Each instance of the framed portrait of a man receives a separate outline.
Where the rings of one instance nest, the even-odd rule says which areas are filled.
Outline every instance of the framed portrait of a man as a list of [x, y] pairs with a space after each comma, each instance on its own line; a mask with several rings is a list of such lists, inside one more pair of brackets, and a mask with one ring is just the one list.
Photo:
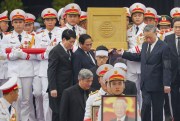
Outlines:
[[137, 121], [137, 101], [136, 96], [110, 96], [104, 95], [106, 96], [102, 96], [102, 121]]
[[99, 107], [101, 106], [92, 106], [92, 111], [91, 109], [92, 113], [92, 121], [98, 121], [98, 115]]

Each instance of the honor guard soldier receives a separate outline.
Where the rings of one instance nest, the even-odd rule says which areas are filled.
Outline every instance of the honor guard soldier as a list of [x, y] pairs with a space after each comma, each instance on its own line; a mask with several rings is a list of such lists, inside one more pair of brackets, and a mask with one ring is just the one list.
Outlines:
[[63, 12], [64, 8], [60, 8], [62, 9], [59, 9], [58, 14], [58, 19], [60, 27], [60, 28], [64, 27], [66, 22], [65, 23], [64, 14], [64, 10]]
[[155, 9], [150, 7], [148, 7], [147, 6], [146, 11], [144, 15], [144, 23], [148, 24], [152, 24], [155, 25], [155, 18], [157, 17], [157, 13]]
[[[42, 106], [43, 104], [43, 110], [42, 112], [41, 108], [37, 108], [37, 112], [45, 114], [44, 115], [44, 120], [47, 121], [51, 121], [52, 119], [52, 114], [49, 105], [49, 99], [47, 91], [46, 93], [48, 86], [47, 72], [48, 66], [48, 57], [49, 53], [53, 47], [57, 45], [61, 40], [60, 32], [60, 28], [55, 26], [55, 25], [57, 21], [57, 11], [52, 8], [47, 8], [42, 11], [41, 16], [43, 18], [45, 26], [45, 29], [41, 32], [37, 34], [36, 35], [35, 40], [38, 40], [36, 41], [35, 42], [35, 46], [38, 48], [46, 48], [46, 50], [44, 53], [40, 54], [37, 55], [37, 59], [40, 60], [39, 70], [38, 75], [40, 78], [40, 80], [36, 80], [33, 85], [37, 85], [34, 87], [36, 91], [34, 93], [36, 96], [36, 101], [37, 105]], [[37, 114], [41, 116], [43, 115], [41, 114]], [[41, 101], [42, 99], [43, 101], [43, 102]], [[42, 97], [43, 99], [40, 98]]]
[[160, 19], [159, 20], [159, 24], [158, 24], [160, 32], [159, 31], [160, 37], [158, 37], [162, 40], [164, 40], [164, 39], [166, 35], [166, 33], [168, 33], [172, 31], [171, 24], [172, 24], [172, 20], [171, 17], [170, 17], [167, 15], [161, 15]]
[[[156, 25], [156, 23], [157, 13], [155, 9], [150, 7], [148, 7], [147, 6], [146, 11], [144, 15], [144, 22], [147, 24], [151, 24]], [[161, 30], [157, 29], [157, 35], [160, 39], [161, 36], [160, 31]]]
[[18, 83], [20, 87], [22, 87], [19, 91], [19, 97], [17, 103], [17, 111], [20, 116], [19, 115], [21, 121], [35, 120], [35, 114], [33, 106], [32, 91], [32, 83], [34, 75], [33, 63], [29, 60], [35, 59], [35, 56], [31, 54], [26, 54], [28, 53], [23, 52], [21, 48], [30, 48], [30, 46], [33, 40], [31, 35], [26, 32], [23, 30], [25, 25], [25, 15], [26, 15], [24, 11], [20, 9], [16, 9], [11, 12], [10, 17], [11, 22], [14, 29], [12, 32], [4, 36], [3, 40], [1, 41], [4, 49], [7, 48], [12, 48], [11, 52], [9, 53], [7, 53], [8, 65], [8, 77], [16, 76], [19, 78]]
[[76, 34], [77, 38], [75, 43], [74, 44], [73, 51], [75, 52], [78, 47], [79, 43], [78, 44], [78, 39], [81, 34], [85, 34], [86, 32], [87, 31], [79, 26], [78, 25], [80, 20], [81, 10], [79, 6], [80, 5], [78, 5], [74, 3], [71, 3], [67, 5], [64, 8], [64, 14], [66, 23], [65, 27], [61, 28], [61, 35], [62, 33], [65, 29], [69, 29], [73, 30]]
[[[106, 73], [103, 77], [104, 81], [105, 79], [106, 88], [107, 86], [107, 91], [106, 95], [112, 95], [116, 96], [125, 95], [123, 92], [124, 92], [125, 86], [125, 78], [126, 72], [120, 68], [114, 68], [112, 69], [107, 72]], [[101, 121], [101, 110], [102, 112], [101, 107], [102, 106], [101, 104], [98, 112], [98, 121]], [[139, 113], [137, 115], [137, 121], [141, 121], [141, 119]], [[132, 121], [135, 119], [128, 118], [128, 121]], [[139, 108], [138, 108], [139, 106], [137, 106], [137, 110], [139, 110]]]
[[86, 31], [87, 29], [87, 12], [81, 11], [80, 19], [79, 26], [85, 29]]
[[3, 37], [5, 33], [6, 32], [7, 32], [9, 25], [8, 24], [10, 20], [8, 18], [8, 11], [4, 11], [4, 12], [0, 14], [0, 39], [1, 41]]
[[[146, 10], [146, 8], [143, 4], [139, 3], [135, 3], [129, 7], [133, 23], [133, 25], [129, 30], [128, 28], [127, 35], [127, 39], [129, 47], [128, 50], [130, 52], [136, 53], [140, 53], [142, 44], [144, 41], [143, 30], [146, 24], [144, 22], [144, 14]], [[141, 107], [141, 105], [142, 101], [140, 87], [140, 75], [141, 73], [140, 68], [140, 64], [139, 62], [129, 61], [127, 59], [127, 69], [128, 67], [127, 74], [127, 80], [129, 80], [135, 82], [137, 87], [137, 91], [138, 101]]]
[[101, 85], [101, 86], [100, 90], [98, 90], [94, 92], [91, 93], [88, 98], [86, 102], [86, 106], [85, 111], [84, 121], [92, 120], [91, 114], [92, 112], [92, 106], [100, 106], [101, 104], [101, 96], [106, 94], [107, 92], [106, 86], [105, 84], [105, 80], [103, 80], [103, 77], [106, 72], [114, 68], [113, 67], [113, 66], [109, 64], [106, 64], [102, 65], [98, 68], [96, 72], [99, 78], [99, 82]]
[[35, 36], [36, 33], [34, 31], [34, 23], [36, 18], [33, 14], [27, 13], [26, 12], [25, 22], [25, 26], [24, 30], [33, 36]]
[[[5, 59], [6, 57], [4, 56], [6, 56], [4, 52], [1, 47], [2, 46], [0, 43], [0, 73], [1, 71], [0, 76], [0, 85], [2, 85], [2, 83], [6, 82], [8, 78], [7, 77], [7, 60]], [[8, 33], [5, 31], [7, 31], [9, 26], [8, 23], [10, 20], [8, 18], [8, 11], [6, 11], [0, 14], [0, 41], [2, 40], [4, 35]], [[2, 94], [0, 91], [0, 96], [1, 98]]]
[[17, 77], [13, 77], [11, 78], [5, 83], [1, 86], [0, 85], [0, 89], [3, 93], [3, 97], [1, 98], [0, 99], [0, 121], [17, 121], [17, 118], [15, 108], [12, 106], [13, 102], [17, 101], [18, 95], [18, 87], [17, 82], [18, 78]]

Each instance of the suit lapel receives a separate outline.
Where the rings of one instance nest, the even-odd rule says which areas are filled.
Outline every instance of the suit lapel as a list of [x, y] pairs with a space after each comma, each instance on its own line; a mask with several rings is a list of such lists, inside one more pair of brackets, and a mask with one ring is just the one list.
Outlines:
[[174, 33], [172, 37], [172, 42], [169, 43], [172, 44], [172, 47], [174, 54], [178, 56], [178, 51], [176, 46], [176, 42], [175, 35]]
[[[67, 59], [69, 61], [70, 61], [72, 60], [68, 58], [70, 58], [66, 51], [64, 49], [61, 45], [60, 43], [58, 44], [60, 51], [60, 52], [64, 52], [60, 54], [64, 55]], [[71, 55], [71, 57], [72, 57], [72, 56]]]
[[[91, 58], [80, 48], [79, 48], [83, 54], [85, 57], [86, 55], [87, 60], [91, 62], [93, 64], [94, 64]], [[91, 54], [90, 52], [91, 56], [93, 55]]]
[[[154, 53], [155, 52], [158, 50], [160, 43], [159, 44], [160, 40], [158, 40], [151, 52], [148, 58], [147, 57], [147, 61]], [[147, 54], [146, 53], [146, 55], [147, 55]]]

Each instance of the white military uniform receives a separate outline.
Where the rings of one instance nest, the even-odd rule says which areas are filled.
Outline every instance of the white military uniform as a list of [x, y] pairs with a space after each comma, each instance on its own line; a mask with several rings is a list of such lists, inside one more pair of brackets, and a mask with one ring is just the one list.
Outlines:
[[[129, 45], [128, 51], [134, 53], [140, 53], [144, 39], [143, 33], [144, 27], [147, 25], [144, 23], [140, 23], [142, 24], [138, 25], [139, 30], [138, 31], [136, 35], [137, 28], [136, 30], [137, 25], [133, 24], [133, 25], [129, 30], [128, 28], [127, 35], [128, 46]], [[140, 88], [140, 82], [141, 78], [140, 77], [141, 71], [140, 66], [140, 62], [129, 61], [128, 59], [127, 64], [127, 80], [128, 80], [132, 81], [136, 83], [138, 98], [138, 102], [140, 103], [140, 107], [142, 102], [142, 100], [141, 102], [142, 98]], [[146, 9], [146, 8], [143, 4], [139, 3], [135, 3], [130, 6], [130, 10], [131, 14], [138, 12], [145, 13]]]
[[[37, 112], [43, 112], [45, 121], [51, 121], [52, 119], [52, 112], [49, 106], [49, 99], [47, 91], [46, 93], [48, 86], [47, 72], [48, 66], [48, 56], [51, 49], [61, 41], [61, 36], [60, 34], [61, 32], [59, 27], [53, 27], [55, 28], [51, 31], [49, 31], [46, 29], [42, 30], [41, 32], [36, 34], [35, 39], [35, 47], [38, 48], [46, 48], [46, 50], [45, 52], [41, 54], [37, 54], [37, 60], [39, 60], [39, 69], [37, 74], [40, 78], [40, 83], [38, 82], [35, 84], [33, 85], [37, 85], [33, 88], [36, 88], [34, 94], [38, 98], [39, 98], [36, 102], [36, 104], [43, 105], [43, 111], [41, 109], [37, 109]], [[56, 18], [57, 17], [57, 13], [54, 9], [50, 8], [44, 9], [41, 15], [43, 19], [46, 16], [48, 18], [49, 13], [47, 12], [51, 12], [54, 16], [52, 17]], [[49, 33], [51, 33], [51, 40], [49, 34]], [[42, 99], [40, 98], [41, 95], [43, 99]], [[50, 18], [53, 16], [49, 16]], [[42, 101], [42, 100], [43, 100], [43, 104]], [[47, 16], [45, 15], [47, 14]]]
[[84, 120], [91, 119], [92, 119], [91, 115], [92, 117], [92, 106], [100, 106], [101, 104], [101, 96], [106, 94], [106, 93], [101, 87], [100, 90], [98, 90], [95, 92], [91, 94], [90, 95], [87, 100], [86, 103], [85, 113]]
[[[18, 117], [22, 117], [22, 120], [30, 119], [35, 120], [35, 115], [33, 106], [32, 93], [32, 83], [34, 74], [33, 65], [32, 61], [29, 60], [34, 59], [34, 56], [30, 54], [28, 58], [28, 54], [24, 53], [23, 53], [24, 55], [20, 60], [13, 51], [11, 53], [7, 55], [8, 63], [8, 77], [17, 76], [21, 79], [19, 80], [18, 84], [21, 88], [22, 87], [19, 91], [19, 96], [17, 108], [19, 114], [22, 114]], [[18, 36], [19, 34], [15, 31], [12, 32], [12, 33], [5, 35], [2, 41], [3, 46], [12, 48], [15, 47], [17, 48], [23, 45], [27, 42], [31, 42], [32, 38], [32, 36], [28, 34], [24, 31], [21, 34], [22, 38], [21, 42], [19, 41]], [[20, 108], [21, 107], [23, 108]]]
[[[0, 46], [0, 73], [1, 71], [0, 76], [0, 85], [1, 85], [6, 82], [8, 78], [7, 77], [7, 60], [5, 58], [5, 54], [1, 47], [1, 44]], [[8, 11], [4, 11], [4, 12], [0, 14], [0, 22], [3, 21], [9, 21], [8, 16]], [[2, 39], [0, 36], [0, 44], [1, 42], [1, 41], [5, 35], [4, 32], [1, 32], [2, 36]], [[0, 98], [2, 95], [0, 91], [0, 93]]]
[[[67, 5], [66, 5], [63, 10], [62, 14], [62, 18], [63, 17], [69, 14], [70, 15], [74, 14], [75, 15], [79, 15], [80, 17], [81, 13], [81, 10], [80, 6], [75, 3], [71, 3]], [[75, 28], [76, 36], [76, 40], [73, 47], [73, 51], [74, 53], [77, 49], [79, 44], [78, 40], [80, 35], [82, 34], [86, 34], [86, 30], [81, 27], [77, 25], [78, 23], [74, 26]], [[62, 27], [61, 30], [61, 37], [62, 35], [62, 34], [65, 29], [69, 29], [73, 30], [73, 26], [71, 25], [69, 25], [71, 24], [67, 22], [65, 25], [65, 27]]]
[[[73, 51], [74, 53], [77, 49], [79, 44], [78, 40], [80, 35], [82, 34], [86, 34], [86, 30], [81, 27], [77, 25], [73, 26], [75, 27], [76, 36], [76, 40], [73, 47]], [[61, 29], [61, 35], [62, 37], [62, 32], [67, 29], [69, 29], [74, 30], [72, 28], [74, 27], [68, 23], [66, 23], [64, 28], [63, 26]]]
[[11, 108], [11, 112], [10, 113], [8, 109], [11, 105], [6, 99], [2, 98], [0, 98], [0, 121], [16, 121], [16, 112], [14, 107]]

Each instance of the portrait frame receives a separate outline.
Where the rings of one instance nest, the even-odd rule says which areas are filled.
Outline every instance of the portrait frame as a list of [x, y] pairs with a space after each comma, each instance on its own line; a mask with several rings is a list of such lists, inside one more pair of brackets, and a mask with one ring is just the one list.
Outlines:
[[[125, 119], [125, 121], [137, 121], [137, 96], [131, 95], [133, 96], [129, 95], [130, 96], [124, 95], [117, 96], [107, 95], [103, 95], [102, 97], [102, 101], [101, 105], [102, 103], [101, 113], [102, 111], [101, 116], [101, 121], [115, 121], [120, 118], [117, 117], [124, 117]], [[116, 107], [119, 106], [117, 107], [121, 106], [122, 107], [123, 104], [123, 107], [121, 111]], [[117, 110], [118, 112], [118, 110], [121, 112], [119, 112], [116, 113]], [[122, 111], [123, 110], [125, 111]]]
[[100, 106], [92, 106], [92, 111], [91, 109], [92, 112], [91, 113], [92, 117], [92, 121], [97, 121], [98, 117], [98, 114], [97, 116]]

